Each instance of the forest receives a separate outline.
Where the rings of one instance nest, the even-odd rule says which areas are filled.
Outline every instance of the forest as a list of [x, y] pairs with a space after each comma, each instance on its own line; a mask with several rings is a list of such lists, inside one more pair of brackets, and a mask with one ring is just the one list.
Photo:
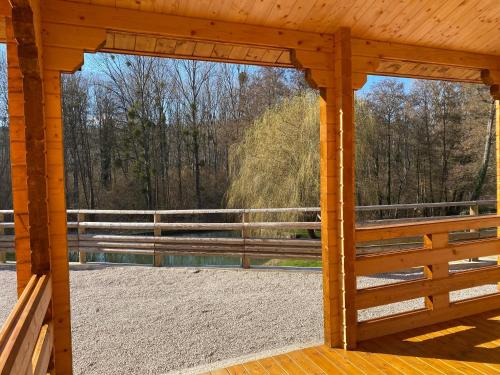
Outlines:
[[[313, 206], [319, 205], [319, 127], [318, 92], [308, 88], [301, 73], [294, 70], [133, 56], [102, 54], [92, 60], [93, 68], [62, 77], [62, 90], [67, 204], [69, 208], [132, 209], [172, 209], [193, 208]], [[405, 84], [400, 80], [388, 78], [376, 82], [356, 98], [356, 198], [359, 205], [449, 201], [477, 199], [495, 196], [494, 106], [485, 86], [434, 81], [414, 81]], [[0, 64], [0, 209], [11, 208], [10, 173], [5, 58]]]

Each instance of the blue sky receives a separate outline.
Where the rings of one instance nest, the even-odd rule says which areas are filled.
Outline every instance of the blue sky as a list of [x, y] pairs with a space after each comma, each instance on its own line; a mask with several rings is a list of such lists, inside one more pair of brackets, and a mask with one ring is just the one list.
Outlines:
[[393, 79], [403, 82], [406, 91], [409, 89], [414, 79], [406, 78], [398, 78], [382, 76], [368, 76], [367, 81], [363, 88], [357, 91], [357, 94], [362, 95], [363, 95], [370, 91], [372, 85], [382, 80], [390, 78]]
[[[99, 54], [85, 54], [85, 63], [82, 70], [93, 73], [99, 73], [98, 61], [99, 59]], [[370, 91], [372, 85], [379, 81], [392, 77], [378, 76], [368, 76], [367, 82], [361, 90], [357, 91], [357, 95], [363, 95]], [[408, 78], [394, 78], [404, 83], [406, 91], [408, 90], [413, 80]]]

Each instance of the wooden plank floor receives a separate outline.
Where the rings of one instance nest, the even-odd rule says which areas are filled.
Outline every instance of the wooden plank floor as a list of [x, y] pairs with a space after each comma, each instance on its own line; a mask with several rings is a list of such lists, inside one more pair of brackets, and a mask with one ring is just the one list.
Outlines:
[[414, 330], [367, 341], [360, 343], [357, 351], [344, 351], [340, 349], [330, 349], [324, 346], [313, 347], [237, 365], [205, 373], [213, 375], [266, 374], [272, 375], [277, 374], [291, 375], [296, 374], [458, 374], [500, 374], [500, 310]]

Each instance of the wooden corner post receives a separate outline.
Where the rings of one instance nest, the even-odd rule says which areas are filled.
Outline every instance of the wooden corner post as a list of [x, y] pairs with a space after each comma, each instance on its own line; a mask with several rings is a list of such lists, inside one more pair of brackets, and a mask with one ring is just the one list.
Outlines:
[[[495, 99], [496, 117], [496, 181], [497, 203], [497, 215], [500, 215], [500, 99]], [[497, 230], [497, 236], [500, 237], [500, 226]], [[498, 257], [498, 263], [500, 266], [500, 254]], [[500, 282], [498, 285], [500, 291]]]
[[66, 211], [64, 193], [61, 114], [59, 76], [46, 71], [42, 57], [40, 8], [32, 8], [32, 3], [21, 1], [17, 2], [13, 1], [12, 16], [7, 20], [8, 40], [7, 50], [8, 58], [9, 110], [11, 129], [11, 152], [16, 244], [16, 254], [19, 294], [23, 290], [32, 274], [50, 274], [53, 281], [51, 304], [47, 318], [53, 322], [54, 330], [54, 340], [51, 370], [61, 374], [72, 374], [72, 357], [70, 315], [68, 257], [66, 238]]
[[73, 28], [59, 28], [55, 31], [44, 23], [46, 2], [39, 1], [11, 0], [11, 13], [6, 19], [11, 161], [15, 232], [16, 261], [18, 293], [21, 294], [33, 274], [50, 274], [52, 281], [51, 305], [47, 318], [52, 321], [54, 329], [53, 362], [51, 372], [67, 375], [72, 373], [72, 355], [66, 208], [65, 199], [62, 119], [61, 106], [61, 72], [71, 72], [83, 64], [83, 50], [93, 51], [105, 41], [106, 34], [104, 29], [89, 34]]
[[315, 51], [308, 55], [303, 53], [294, 53], [293, 58], [298, 67], [306, 70], [306, 78], [311, 85], [320, 89], [320, 144], [321, 218], [323, 269], [324, 317], [325, 343], [331, 347], [342, 347], [349, 350], [356, 346], [357, 312], [355, 305], [356, 285], [356, 277], [354, 272], [355, 252], [355, 200], [354, 161], [355, 157], [354, 126], [354, 90], [361, 87], [366, 77], [353, 76], [352, 68], [350, 28], [341, 28], [334, 34], [334, 48], [328, 59], [319, 60]]

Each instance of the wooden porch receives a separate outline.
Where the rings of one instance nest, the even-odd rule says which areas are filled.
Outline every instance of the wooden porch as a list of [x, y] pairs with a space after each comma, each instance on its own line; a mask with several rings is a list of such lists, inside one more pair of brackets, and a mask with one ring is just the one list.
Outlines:
[[[320, 124], [320, 177], [324, 323], [325, 345], [263, 360], [212, 373], [326, 373], [499, 373], [500, 292], [459, 302], [450, 301], [450, 292], [500, 282], [500, 265], [451, 273], [450, 262], [476, 257], [499, 255], [500, 238], [454, 242], [453, 233], [500, 227], [500, 204], [495, 215], [451, 220], [357, 228], [355, 206], [355, 153], [354, 92], [364, 86], [368, 74], [480, 83], [489, 86], [492, 100], [496, 100], [497, 199], [500, 203], [500, 88], [499, 1], [461, 1], [457, 0], [416, 2], [392, 1], [266, 1], [78, 0], [0, 0], [0, 40], [7, 43], [8, 83], [16, 260], [19, 302], [0, 334], [0, 374], [73, 374], [73, 369], [61, 101], [61, 73], [72, 73], [82, 66], [84, 53], [110, 52], [287, 67], [303, 70], [310, 85], [319, 90]], [[421, 279], [357, 290], [357, 277], [417, 267], [423, 271]], [[420, 310], [358, 322], [358, 310], [424, 297], [426, 305]], [[412, 237], [423, 238], [423, 247], [365, 255], [356, 254], [357, 244]]]
[[385, 374], [495, 374], [500, 373], [500, 310], [494, 311], [429, 326], [362, 342], [358, 346], [356, 350], [332, 349], [323, 345], [304, 349], [240, 364], [208, 372], [202, 375], [273, 374]]

